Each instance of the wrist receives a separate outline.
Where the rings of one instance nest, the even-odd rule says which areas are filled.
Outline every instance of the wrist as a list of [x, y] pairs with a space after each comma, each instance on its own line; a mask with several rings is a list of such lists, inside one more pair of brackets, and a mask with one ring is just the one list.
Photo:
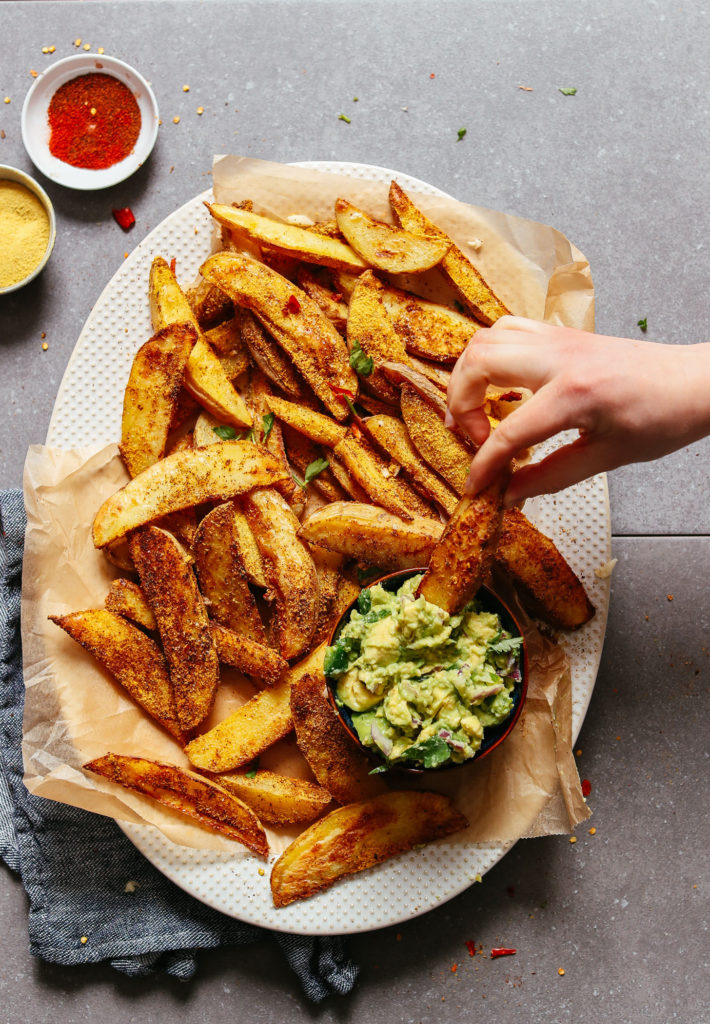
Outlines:
[[704, 343], [687, 346], [679, 346], [677, 351], [683, 370], [683, 387], [682, 404], [678, 407], [683, 410], [688, 444], [710, 434], [710, 343]]

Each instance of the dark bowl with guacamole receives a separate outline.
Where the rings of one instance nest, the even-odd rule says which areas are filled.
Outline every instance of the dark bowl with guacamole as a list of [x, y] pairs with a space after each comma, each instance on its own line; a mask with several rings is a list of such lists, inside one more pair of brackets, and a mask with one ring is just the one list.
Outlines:
[[415, 594], [424, 569], [410, 569], [391, 574], [365, 587], [336, 626], [325, 654], [324, 669], [331, 701], [350, 736], [376, 763], [374, 771], [404, 770], [410, 772], [441, 770], [478, 760], [499, 745], [511, 731], [521, 711], [527, 688], [528, 669], [526, 643], [510, 608], [485, 585], [461, 612], [453, 616]]

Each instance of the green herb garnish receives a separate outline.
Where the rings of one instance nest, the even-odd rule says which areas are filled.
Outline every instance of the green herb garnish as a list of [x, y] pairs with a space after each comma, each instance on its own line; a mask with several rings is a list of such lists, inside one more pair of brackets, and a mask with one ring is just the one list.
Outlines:
[[466, 135], [467, 133], [467, 129], [465, 128], [460, 128], [457, 133], [457, 141], [461, 141]]
[[577, 92], [577, 87], [564, 87], [557, 90], [562, 94], [566, 96], [574, 96]]
[[328, 461], [324, 458], [318, 458], [309, 464], [306, 468], [304, 476], [304, 486], [311, 482], [316, 477], [328, 467]]
[[257, 758], [253, 763], [253, 767], [249, 771], [245, 773], [245, 777], [251, 779], [255, 778], [257, 774], [259, 767], [259, 759]]
[[509, 653], [518, 649], [523, 644], [523, 638], [519, 636], [517, 637], [509, 637], [498, 640], [489, 646], [488, 651], [495, 654], [500, 654]]
[[451, 750], [445, 741], [437, 736], [433, 736], [421, 743], [413, 745], [404, 750], [397, 760], [402, 761], [412, 761], [420, 764], [425, 768], [435, 768], [451, 760]]
[[637, 321], [637, 326], [641, 329], [642, 333], [647, 331], [647, 318], [644, 318]]
[[370, 611], [371, 607], [371, 593], [369, 589], [365, 589], [360, 594], [357, 600], [357, 608], [360, 613], [364, 615]]
[[274, 413], [269, 413], [262, 416], [262, 431], [264, 444], [266, 442], [274, 425], [275, 417]]
[[350, 359], [349, 357], [350, 366], [361, 376], [367, 377], [371, 375], [373, 371], [374, 365], [373, 359], [365, 354], [362, 349], [359, 341], [355, 340], [350, 351]]
[[212, 428], [215, 434], [222, 440], [233, 440], [237, 438], [237, 433], [234, 427], [227, 425], [219, 425]]
[[351, 119], [346, 115], [342, 112], [337, 118], [349, 124], [351, 123]]

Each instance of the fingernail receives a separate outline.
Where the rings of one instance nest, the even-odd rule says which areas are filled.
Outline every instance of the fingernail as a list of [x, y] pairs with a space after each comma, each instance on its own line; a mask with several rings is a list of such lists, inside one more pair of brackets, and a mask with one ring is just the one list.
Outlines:
[[447, 407], [444, 419], [444, 424], [447, 429], [451, 430], [455, 425], [455, 420], [450, 412]]
[[464, 495], [470, 496], [476, 493], [476, 487], [474, 482], [471, 476], [469, 476], [466, 481], [464, 487]]

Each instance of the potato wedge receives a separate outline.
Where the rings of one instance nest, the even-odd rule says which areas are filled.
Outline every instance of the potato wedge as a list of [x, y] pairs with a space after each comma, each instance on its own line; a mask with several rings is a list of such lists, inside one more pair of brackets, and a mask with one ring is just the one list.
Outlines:
[[358, 271], [367, 265], [347, 244], [339, 240], [305, 228], [285, 223], [220, 204], [206, 204], [208, 210], [217, 221], [230, 229], [245, 233], [252, 239], [283, 255], [338, 269]]
[[249, 350], [242, 336], [240, 321], [235, 315], [217, 326], [205, 332], [205, 338], [217, 355], [228, 380], [233, 381], [247, 371], [250, 366]]
[[477, 495], [462, 498], [432, 553], [426, 573], [416, 593], [452, 614], [459, 612], [474, 596], [489, 573], [495, 554], [503, 516], [503, 495], [507, 481], [498, 480]]
[[231, 440], [242, 439], [237, 434], [234, 428], [223, 423], [217, 418], [206, 412], [202, 412], [198, 417], [193, 428], [193, 443], [195, 448], [204, 448], [210, 445], [216, 444], [226, 439], [220, 436], [220, 433], [234, 434]]
[[307, 545], [317, 571], [319, 587], [319, 608], [317, 625], [313, 643], [320, 643], [328, 640], [334, 624], [335, 609], [341, 584], [344, 580], [340, 571], [345, 560], [343, 555], [315, 545]]
[[390, 273], [415, 273], [427, 270], [439, 263], [446, 254], [451, 244], [447, 238], [423, 237], [422, 233], [416, 234], [377, 220], [340, 197], [335, 204], [336, 221], [341, 232], [352, 248], [371, 266]]
[[139, 348], [134, 358], [124, 396], [121, 434], [120, 453], [132, 478], [164, 456], [171, 423], [181, 389], [183, 377], [190, 353], [197, 340], [197, 332], [190, 323], [170, 325], [159, 331]]
[[328, 698], [323, 671], [303, 674], [291, 687], [291, 708], [298, 746], [320, 785], [342, 805], [375, 796], [385, 791], [386, 787], [380, 778], [369, 774], [373, 764], [359, 746], [348, 736]]
[[398, 388], [382, 373], [381, 364], [387, 360], [407, 365], [409, 358], [403, 342], [393, 327], [382, 300], [384, 287], [379, 279], [370, 271], [365, 271], [359, 278], [349, 303], [347, 326], [347, 339], [351, 354], [358, 344], [365, 356], [372, 360], [372, 370], [366, 377], [368, 387], [380, 398], [394, 404], [398, 402]]
[[282, 391], [291, 397], [299, 397], [302, 392], [302, 383], [291, 361], [278, 344], [249, 310], [240, 309], [238, 313], [241, 329], [241, 334], [255, 366]]
[[200, 327], [204, 331], [208, 331], [233, 316], [233, 306], [230, 299], [217, 288], [204, 281], [200, 281], [195, 287], [187, 289], [185, 294]]
[[105, 501], [99, 510], [93, 524], [93, 539], [95, 546], [101, 548], [123, 537], [129, 532], [163, 515], [213, 500], [226, 500], [253, 488], [275, 484], [287, 478], [287, 472], [271, 454], [246, 441], [227, 441], [211, 446], [207, 449], [190, 449], [178, 451], [145, 470]]
[[276, 685], [261, 691], [212, 729], [191, 741], [184, 750], [191, 763], [199, 769], [219, 773], [238, 768], [250, 762], [275, 743], [289, 734], [294, 728], [290, 705], [290, 692], [292, 684], [305, 673], [322, 670], [325, 645], [321, 645], [300, 662], [290, 668]]
[[502, 316], [510, 312], [492, 290], [469, 260], [447, 235], [432, 223], [417, 207], [394, 180], [390, 186], [389, 198], [396, 221], [405, 229], [430, 238], [435, 238], [449, 243], [449, 248], [439, 265], [445, 276], [455, 288], [466, 307], [485, 325], [489, 326]]
[[459, 498], [443, 481], [430, 470], [414, 447], [404, 424], [399, 420], [389, 416], [372, 416], [363, 421], [367, 433], [388, 456], [398, 462], [417, 489], [427, 498], [434, 501], [451, 516], [457, 504]]
[[446, 411], [446, 397], [441, 393], [442, 389], [438, 384], [434, 384], [428, 376], [414, 367], [413, 361], [408, 365], [391, 362], [383, 363], [383, 371], [391, 381], [398, 385], [400, 393], [402, 384], [408, 384], [422, 399], [426, 400], [443, 422]]
[[425, 300], [409, 292], [387, 285], [382, 288], [382, 301], [395, 332], [408, 353], [438, 362], [453, 365], [462, 353], [471, 339], [482, 325], [476, 320], [448, 307]]
[[261, 644], [266, 644], [267, 639], [265, 630], [241, 560], [239, 546], [235, 536], [235, 507], [230, 501], [219, 505], [206, 515], [200, 523], [193, 548], [195, 563], [201, 591], [210, 615], [216, 622]]
[[348, 313], [347, 304], [342, 301], [342, 295], [331, 290], [322, 279], [322, 273], [328, 274], [328, 271], [319, 271], [305, 264], [301, 264], [298, 268], [296, 274], [296, 284], [314, 300], [340, 333], [345, 331]]
[[244, 498], [242, 506], [262, 557], [266, 579], [275, 601], [274, 631], [279, 651], [285, 659], [297, 658], [309, 649], [316, 629], [319, 602], [317, 574], [311, 556], [297, 534], [300, 524], [286, 502], [276, 491], [268, 489], [255, 489]]
[[280, 907], [311, 896], [330, 887], [339, 878], [359, 872], [414, 847], [443, 837], [467, 827], [468, 822], [447, 797], [437, 793], [417, 791], [394, 791], [367, 801], [338, 808], [308, 828], [288, 847], [275, 863], [271, 876], [272, 894], [275, 906]]
[[255, 814], [246, 804], [214, 782], [185, 769], [136, 757], [109, 753], [85, 764], [84, 768], [113, 782], [143, 794], [182, 814], [194, 819], [204, 826], [241, 843], [258, 855], [266, 856], [269, 851], [265, 833]]
[[410, 356], [410, 361], [413, 368], [424, 377], [440, 391], [446, 395], [452, 372], [436, 364], [414, 356]]
[[[288, 460], [305, 484], [305, 477], [314, 471], [310, 467], [327, 464], [326, 455], [330, 449], [320, 447], [303, 434], [284, 424], [283, 429], [283, 436]], [[303, 490], [303, 494], [308, 494], [313, 487], [327, 502], [346, 500], [348, 495], [341, 487], [337, 480], [330, 470], [329, 465], [325, 465], [309, 482]]]
[[263, 589], [268, 588], [264, 572], [263, 563], [256, 541], [246, 518], [241, 510], [235, 508], [234, 521], [234, 543], [238, 551], [238, 555], [247, 577], [252, 584]]
[[514, 582], [523, 602], [533, 614], [556, 628], [577, 629], [591, 619], [595, 612], [582, 584], [552, 540], [543, 534], [516, 507], [505, 511], [495, 556], [496, 562]]
[[373, 503], [382, 507], [404, 519], [412, 519], [417, 516], [428, 517], [432, 515], [431, 510], [405, 481], [392, 474], [386, 464], [362, 438], [357, 438], [351, 433], [334, 448], [335, 456], [341, 461], [352, 476], [368, 494]]
[[347, 495], [355, 501], [367, 503], [369, 499], [368, 495], [364, 490], [350, 475], [345, 467], [334, 455], [330, 449], [324, 448], [323, 453], [334, 479]]
[[155, 642], [121, 616], [107, 609], [93, 609], [50, 618], [98, 660], [117, 680], [130, 696], [180, 743], [184, 743], [184, 732], [178, 720], [173, 690], [165, 658]]
[[438, 473], [457, 494], [462, 494], [467, 478], [474, 451], [461, 437], [446, 428], [441, 418], [428, 401], [424, 400], [409, 384], [403, 384], [400, 397], [403, 419], [411, 441], [419, 453], [432, 469]]
[[219, 664], [206, 610], [192, 568], [175, 539], [165, 531], [153, 526], [148, 526], [133, 534], [130, 543], [131, 555], [138, 571], [142, 587], [155, 615], [170, 673], [178, 719], [183, 731], [187, 733], [197, 727], [208, 715], [213, 705], [219, 680]]
[[435, 520], [416, 517], [406, 521], [374, 505], [351, 502], [341, 502], [325, 506], [313, 512], [300, 527], [299, 536], [305, 541], [382, 568], [392, 570], [425, 566], [444, 529], [443, 525]]
[[203, 277], [217, 284], [238, 303], [253, 310], [313, 389], [317, 396], [336, 419], [346, 419], [348, 410], [338, 398], [333, 386], [356, 393], [358, 388], [357, 377], [349, 363], [349, 353], [342, 337], [313, 300], [297, 287], [269, 268], [242, 254], [218, 253], [208, 259], [201, 269]]
[[188, 301], [165, 260], [156, 256], [151, 267], [150, 278], [150, 298], [151, 316], [154, 330], [158, 331], [170, 324], [188, 322], [197, 330], [198, 338], [190, 353], [184, 376], [185, 387], [207, 410], [224, 422], [237, 427], [250, 427], [252, 420], [243, 400], [227, 378], [218, 358], [207, 342]]
[[293, 476], [289, 462], [281, 423], [275, 419], [270, 410], [268, 402], [273, 393], [271, 382], [258, 370], [254, 370], [249, 377], [247, 399], [255, 418], [254, 434], [263, 441], [266, 436], [265, 446], [279, 461], [287, 474], [287, 478], [278, 484], [276, 488], [289, 504], [297, 517], [305, 510], [306, 498], [304, 490], [299, 486]]
[[316, 443], [333, 447], [346, 436], [347, 428], [329, 417], [298, 404], [293, 403], [273, 395], [266, 398], [266, 403], [269, 409], [280, 420]]
[[288, 663], [272, 649], [242, 634], [237, 633], [213, 621], [209, 625], [220, 662], [236, 668], [242, 673], [251, 677], [262, 686], [274, 686], [288, 668]]
[[157, 623], [151, 607], [148, 603], [144, 593], [140, 586], [132, 581], [119, 577], [112, 582], [109, 592], [105, 600], [105, 607], [110, 611], [134, 622], [147, 630], [152, 631], [157, 630]]
[[220, 786], [249, 805], [261, 821], [272, 826], [282, 826], [294, 823], [307, 823], [316, 819], [331, 802], [331, 795], [320, 786], [306, 780], [283, 776], [267, 770], [259, 769], [253, 777], [240, 773], [225, 774], [218, 776], [216, 780]]

